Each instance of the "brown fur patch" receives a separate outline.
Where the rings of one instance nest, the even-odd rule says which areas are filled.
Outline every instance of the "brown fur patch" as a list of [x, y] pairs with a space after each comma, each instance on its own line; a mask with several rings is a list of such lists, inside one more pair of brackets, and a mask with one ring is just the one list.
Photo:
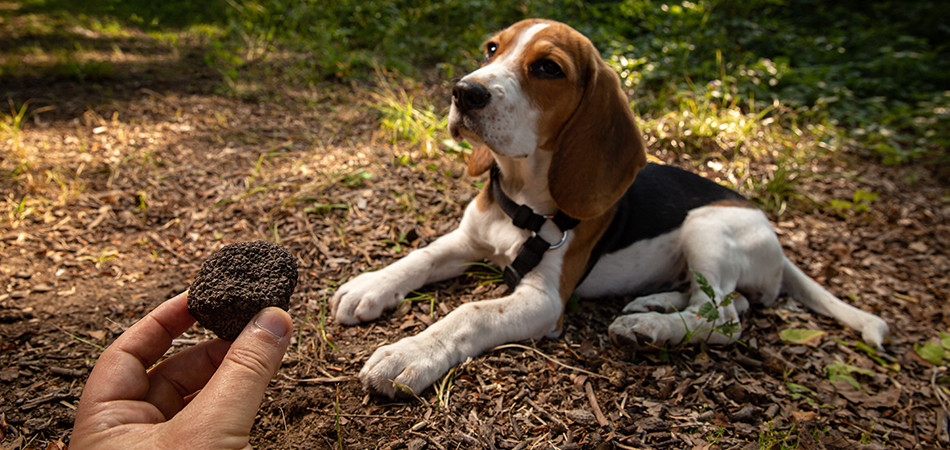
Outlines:
[[[587, 265], [593, 249], [609, 226], [616, 210], [611, 208], [607, 213], [593, 219], [583, 221], [573, 230], [574, 238], [571, 242], [564, 257], [559, 287], [562, 304], [565, 308], [568, 301], [587, 270]], [[560, 330], [563, 320], [563, 311], [562, 316], [559, 320], [558, 326]]]
[[489, 170], [494, 163], [494, 159], [490, 150], [487, 146], [481, 145], [473, 148], [471, 153], [468, 158], [467, 165], [467, 173], [471, 176], [478, 176]]
[[481, 212], [486, 212], [495, 202], [494, 196], [489, 182], [487, 181], [475, 199], [477, 209]]
[[554, 152], [548, 178], [551, 194], [563, 212], [580, 219], [598, 217], [614, 205], [622, 196], [633, 181], [637, 172], [646, 165], [645, 145], [617, 73], [605, 63], [588, 39], [567, 27], [566, 35], [559, 38], [556, 45], [561, 49], [571, 49], [567, 53], [572, 54], [572, 67], [576, 66], [575, 90], [569, 95], [579, 99], [576, 106], [558, 131], [556, 138], [552, 145]]

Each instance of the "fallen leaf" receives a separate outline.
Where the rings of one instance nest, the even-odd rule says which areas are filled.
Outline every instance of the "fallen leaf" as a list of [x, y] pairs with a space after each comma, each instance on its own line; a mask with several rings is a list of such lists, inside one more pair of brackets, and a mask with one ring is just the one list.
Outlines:
[[942, 347], [947, 350], [950, 350], [950, 334], [944, 333], [945, 332], [940, 332], [940, 342]]
[[879, 408], [883, 407], [888, 408], [897, 406], [900, 398], [900, 388], [893, 388], [883, 392], [880, 392], [875, 395], [868, 397], [863, 403], [866, 407]]
[[928, 342], [921, 346], [917, 343], [914, 344], [914, 350], [923, 359], [935, 365], [939, 365], [943, 360], [945, 352], [944, 347], [937, 343], [933, 342]]
[[818, 342], [812, 342], [828, 333], [824, 332], [826, 331], [806, 329], [798, 329], [793, 328], [780, 331], [779, 336], [782, 341], [791, 344], [815, 344]]
[[792, 415], [797, 421], [802, 422], [810, 422], [816, 420], [817, 414], [813, 411], [792, 411]]
[[104, 341], [106, 335], [106, 331], [102, 330], [94, 330], [96, 331], [91, 331], [87, 332], [88, 335], [93, 338], [99, 341]]

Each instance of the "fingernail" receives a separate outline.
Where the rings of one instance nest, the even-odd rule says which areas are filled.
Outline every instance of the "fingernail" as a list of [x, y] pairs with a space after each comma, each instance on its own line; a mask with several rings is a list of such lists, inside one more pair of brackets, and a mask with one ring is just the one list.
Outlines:
[[256, 326], [269, 332], [278, 338], [282, 338], [288, 334], [291, 326], [286, 319], [284, 314], [276, 308], [267, 308], [259, 313], [254, 322]]

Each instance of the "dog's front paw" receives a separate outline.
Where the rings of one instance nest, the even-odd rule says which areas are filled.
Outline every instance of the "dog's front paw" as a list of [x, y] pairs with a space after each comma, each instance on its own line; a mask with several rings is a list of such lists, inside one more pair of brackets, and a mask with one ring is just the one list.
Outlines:
[[360, 380], [367, 390], [393, 398], [397, 395], [416, 395], [431, 385], [454, 364], [446, 347], [440, 343], [421, 336], [413, 336], [401, 340], [395, 343], [378, 348], [367, 362], [359, 374]]
[[383, 270], [364, 273], [344, 284], [334, 295], [330, 301], [331, 312], [336, 321], [348, 325], [352, 325], [373, 320], [379, 317], [383, 311], [393, 307], [405, 297], [407, 291], [396, 289], [397, 280], [392, 279]]

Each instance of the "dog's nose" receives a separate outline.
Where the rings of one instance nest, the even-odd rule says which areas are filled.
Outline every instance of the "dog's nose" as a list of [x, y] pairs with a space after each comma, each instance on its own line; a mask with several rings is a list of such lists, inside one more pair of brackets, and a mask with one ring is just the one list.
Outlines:
[[454, 87], [452, 93], [454, 105], [462, 112], [480, 109], [486, 106], [491, 98], [491, 94], [486, 87], [479, 83], [462, 80], [458, 82]]

